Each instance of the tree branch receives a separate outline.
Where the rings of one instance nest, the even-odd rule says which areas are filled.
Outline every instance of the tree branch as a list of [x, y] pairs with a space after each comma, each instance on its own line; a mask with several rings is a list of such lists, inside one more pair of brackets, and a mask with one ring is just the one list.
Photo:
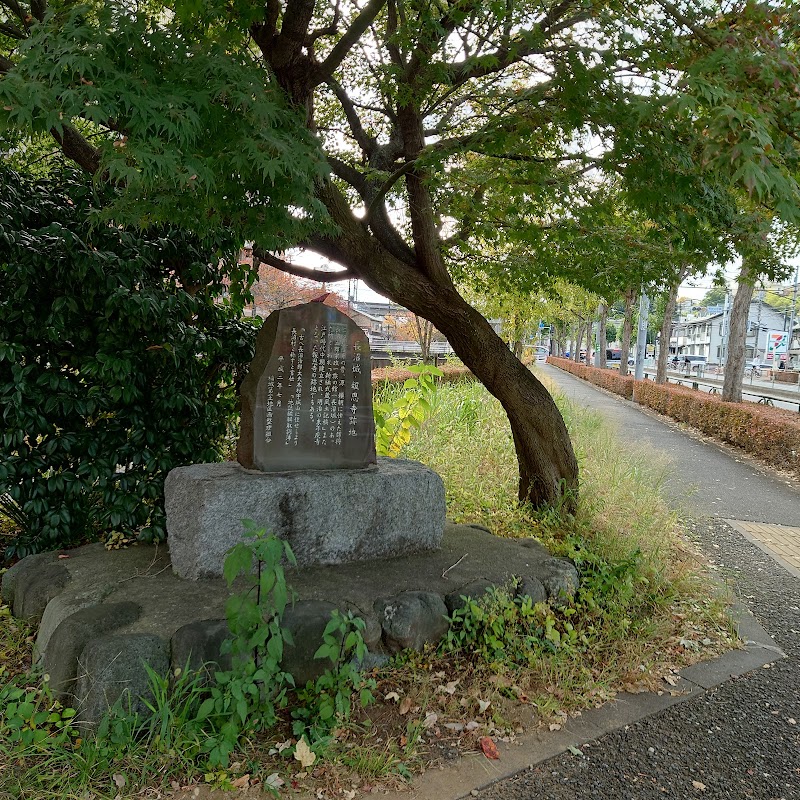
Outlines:
[[43, 22], [47, 8], [47, 0], [31, 0], [31, 13], [39, 22]]
[[377, 16], [388, 0], [370, 0], [364, 8], [356, 17], [319, 67], [320, 82], [324, 82], [332, 76], [343, 60]]
[[343, 110], [352, 134], [355, 140], [364, 153], [368, 158], [372, 156], [377, 146], [377, 142], [375, 138], [368, 135], [364, 129], [357, 111], [349, 96], [337, 81], [331, 78], [327, 83], [334, 93]]
[[349, 269], [332, 272], [292, 264], [282, 259], [277, 257], [255, 245], [253, 249], [253, 255], [255, 259], [288, 274], [298, 277], [321, 282], [336, 282], [359, 276]]
[[100, 168], [100, 152], [95, 148], [70, 124], [64, 124], [60, 134], [56, 129], [51, 129], [51, 134], [67, 157], [74, 161], [82, 168], [90, 174], [96, 174]]
[[339, 4], [338, 0], [335, 5], [333, 19], [329, 25], [316, 29], [309, 34], [305, 45], [309, 48], [313, 47], [313, 44], [321, 37], [335, 35], [338, 29], [338, 24], [341, 17]]
[[14, 65], [12, 61], [6, 57], [0, 54], [0, 74], [4, 74], [8, 72], [12, 69]]
[[[473, 79], [496, 74], [525, 58], [530, 56], [549, 52], [552, 48], [542, 47], [541, 32], [538, 27], [533, 30], [525, 31], [519, 34], [513, 43], [498, 49], [493, 54], [484, 54], [453, 63], [445, 70], [445, 74], [449, 74], [449, 85], [454, 86], [461, 85]], [[568, 28], [574, 26], [591, 18], [591, 12], [587, 10], [578, 12], [573, 16], [549, 27], [546, 31], [552, 35]]]
[[26, 38], [26, 34], [12, 23], [8, 21], [6, 22], [0, 22], [0, 33], [12, 39], [19, 40]]
[[25, 23], [26, 14], [16, 0], [0, 0], [0, 5], [4, 6], [16, 16], [21, 22]]
[[363, 175], [353, 167], [342, 161], [333, 157], [329, 156], [328, 161], [334, 174], [356, 190], [369, 210], [362, 224], [367, 224], [383, 247], [396, 258], [406, 264], [411, 265], [415, 264], [415, 256], [413, 251], [400, 235], [390, 221], [388, 212], [383, 202], [375, 202], [376, 187]]
[[665, 0], [661, 0], [660, 4], [668, 14], [669, 14], [678, 22], [683, 25], [692, 32], [697, 39], [711, 49], [715, 49], [717, 45], [713, 38], [695, 24], [687, 17], [672, 3]]

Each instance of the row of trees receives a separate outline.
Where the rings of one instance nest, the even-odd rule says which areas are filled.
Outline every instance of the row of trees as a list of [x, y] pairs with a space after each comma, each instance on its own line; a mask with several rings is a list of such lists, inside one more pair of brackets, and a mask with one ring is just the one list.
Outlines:
[[[578, 466], [562, 419], [552, 399], [467, 298], [531, 297], [546, 289], [570, 301], [579, 295], [570, 285], [602, 298], [633, 297], [640, 284], [675, 288], [681, 280], [737, 253], [744, 263], [741, 286], [780, 271], [775, 237], [790, 237], [800, 214], [797, 84], [800, 13], [793, 1], [681, 0], [623, 3], [612, 0], [514, 0], [490, 4], [469, 0], [339, 0], [334, 4], [305, 0], [178, 0], [173, 4], [0, 0], [0, 118], [15, 158], [30, 170], [42, 169], [42, 153], [54, 148], [83, 170], [88, 181], [109, 186], [109, 197], [92, 221], [118, 227], [170, 225], [192, 234], [237, 287], [246, 284], [247, 274], [221, 257], [219, 238], [253, 241], [256, 260], [289, 274], [328, 282], [332, 276], [284, 259], [286, 247], [301, 246], [341, 265], [340, 279], [356, 277], [435, 326], [508, 412], [518, 457], [520, 498], [538, 504], [558, 502], [578, 491]], [[194, 294], [204, 290], [175, 258], [164, 269]]]

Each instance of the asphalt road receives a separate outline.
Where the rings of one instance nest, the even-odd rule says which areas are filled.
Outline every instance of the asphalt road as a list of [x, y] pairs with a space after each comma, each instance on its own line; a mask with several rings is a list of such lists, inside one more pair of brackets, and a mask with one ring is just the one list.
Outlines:
[[653, 798], [754, 798], [758, 800], [800, 800], [800, 580], [725, 523], [722, 517], [800, 526], [800, 489], [729, 450], [686, 433], [629, 403], [600, 391], [552, 367], [543, 368], [575, 402], [596, 409], [618, 426], [620, 439], [646, 444], [657, 457], [670, 460], [667, 495], [696, 518], [691, 535], [734, 590], [788, 657], [722, 684], [715, 689], [583, 745], [578, 753], [566, 753], [536, 765], [477, 794], [483, 800], [549, 799], [649, 800]]

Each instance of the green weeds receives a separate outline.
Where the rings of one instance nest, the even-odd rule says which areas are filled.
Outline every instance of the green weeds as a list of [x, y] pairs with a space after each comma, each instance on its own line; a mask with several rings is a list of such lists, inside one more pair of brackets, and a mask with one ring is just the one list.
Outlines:
[[[353, 696], [359, 709], [372, 703], [374, 682], [357, 670], [356, 663], [364, 658], [363, 621], [350, 614], [334, 613], [315, 656], [332, 664], [314, 681], [296, 691], [293, 677], [281, 668], [284, 648], [293, 641], [281, 622], [291, 597], [282, 562], [296, 563], [288, 544], [246, 522], [245, 539], [226, 556], [224, 575], [230, 585], [240, 577], [248, 584], [244, 592], [231, 596], [226, 609], [231, 634], [226, 648], [232, 657], [232, 669], [221, 671], [180, 669], [172, 676], [161, 675], [146, 665], [150, 689], [144, 700], [148, 713], [140, 717], [120, 700], [89, 734], [76, 724], [76, 711], [55, 701], [46, 683], [18, 674], [0, 693], [0, 762], [14, 765], [6, 775], [19, 797], [55, 797], [109, 792], [110, 797], [136, 793], [155, 782], [163, 786], [175, 777], [185, 781], [205, 779], [220, 787], [236, 788], [234, 754], [241, 759], [258, 738], [280, 736], [292, 729], [298, 740], [279, 749], [308, 765], [329, 747], [333, 729], [348, 724], [353, 711]], [[268, 786], [282, 783], [275, 772]]]
[[417, 378], [408, 378], [403, 384], [402, 388], [386, 386], [378, 392], [373, 404], [373, 411], [376, 427], [376, 451], [378, 455], [396, 457], [410, 442], [412, 429], [419, 429], [426, 417], [430, 414], [436, 391], [435, 377], [442, 377], [442, 371], [431, 365], [412, 365], [407, 368], [409, 372], [416, 374]]

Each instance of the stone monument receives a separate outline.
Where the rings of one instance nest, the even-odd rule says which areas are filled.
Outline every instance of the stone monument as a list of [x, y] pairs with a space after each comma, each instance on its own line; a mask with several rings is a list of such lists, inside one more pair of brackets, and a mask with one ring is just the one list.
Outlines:
[[333, 307], [314, 302], [274, 312], [264, 323], [257, 338], [255, 355], [241, 389], [241, 433], [237, 449], [238, 463], [200, 464], [171, 470], [165, 484], [168, 542], [173, 570], [182, 577], [194, 579], [221, 575], [225, 552], [242, 537], [245, 518], [289, 541], [300, 567], [392, 557], [439, 548], [445, 524], [444, 484], [436, 473], [415, 461], [375, 457], [369, 341], [353, 321]]
[[371, 377], [369, 340], [353, 321], [333, 307], [313, 302], [273, 313], [265, 322], [258, 335], [255, 355], [241, 389], [241, 424], [237, 452], [238, 462], [246, 468], [270, 472], [305, 469], [357, 468], [376, 463], [373, 418], [371, 408]]

